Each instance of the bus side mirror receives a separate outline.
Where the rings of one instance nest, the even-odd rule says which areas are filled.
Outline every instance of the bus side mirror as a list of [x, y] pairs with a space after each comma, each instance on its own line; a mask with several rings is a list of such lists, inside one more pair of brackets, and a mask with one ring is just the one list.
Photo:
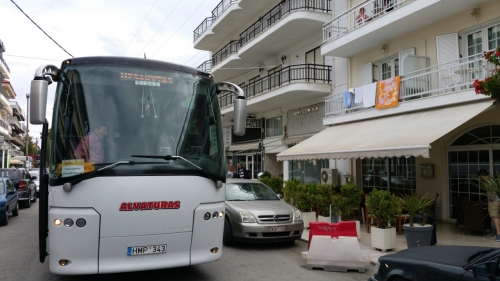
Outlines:
[[35, 125], [40, 124], [44, 124], [46, 120], [46, 108], [47, 102], [48, 82], [45, 80], [34, 80], [31, 82], [30, 99], [30, 123]]
[[234, 94], [235, 98], [234, 99], [234, 107], [233, 130], [233, 134], [238, 136], [242, 136], [245, 134], [246, 124], [246, 110], [247, 102], [245, 98], [244, 91], [238, 86], [230, 82], [218, 82], [217, 85], [217, 93], [225, 91], [229, 92]]

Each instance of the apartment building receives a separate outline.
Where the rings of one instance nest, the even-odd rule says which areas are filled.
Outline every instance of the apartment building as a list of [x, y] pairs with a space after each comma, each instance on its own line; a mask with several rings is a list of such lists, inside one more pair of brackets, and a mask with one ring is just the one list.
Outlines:
[[0, 39], [0, 79], [2, 83], [2, 86], [0, 90], [0, 141], [0, 167], [8, 167], [16, 162], [11, 162], [11, 157], [21, 155], [20, 147], [25, 144], [24, 135], [26, 132], [26, 125], [20, 121], [24, 121], [24, 114], [17, 102], [9, 100], [16, 98], [16, 93], [10, 81], [10, 69], [7, 63], [3, 57], [3, 53], [5, 52], [5, 46]]
[[[475, 79], [483, 79], [492, 75], [493, 66], [486, 63], [482, 56], [483, 52], [500, 47], [500, 0], [335, 0], [331, 12], [332, 18], [322, 26], [321, 55], [332, 61], [332, 94], [325, 98], [325, 115], [322, 124], [328, 128], [278, 155], [281, 161], [332, 159], [347, 159], [351, 180], [368, 192], [373, 188], [387, 189], [396, 193], [416, 192], [441, 195], [437, 205], [437, 218], [446, 221], [454, 221], [457, 217], [459, 200], [485, 201], [484, 193], [474, 185], [474, 177], [481, 168], [491, 172], [500, 171], [500, 109], [492, 105], [492, 100], [483, 95], [476, 95], [472, 85]], [[399, 86], [398, 95], [388, 107], [383, 99], [388, 83]]]
[[238, 85], [244, 90], [247, 100], [247, 127], [245, 136], [236, 136], [231, 133], [233, 113], [233, 96], [221, 94], [219, 98], [223, 119], [227, 160], [231, 164], [243, 163], [255, 179], [259, 172], [268, 171], [274, 176], [280, 176], [285, 179], [298, 178], [305, 182], [320, 182], [321, 169], [330, 167], [330, 159], [319, 159], [311, 161], [278, 161], [276, 155], [326, 128], [323, 122], [325, 111], [325, 97], [332, 95], [332, 61], [321, 54], [322, 36], [322, 26], [332, 19], [332, 0], [222, 0], [194, 31], [194, 48], [210, 52], [211, 59], [199, 66], [200, 70], [211, 72], [216, 81], [229, 81]]

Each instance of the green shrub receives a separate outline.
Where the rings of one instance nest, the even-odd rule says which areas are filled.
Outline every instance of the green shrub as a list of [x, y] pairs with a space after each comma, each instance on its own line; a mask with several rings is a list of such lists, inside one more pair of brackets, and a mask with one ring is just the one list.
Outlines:
[[283, 190], [284, 201], [297, 207], [298, 208], [296, 205], [297, 199], [297, 192], [299, 192], [299, 187], [301, 183], [299, 179], [296, 179], [292, 180], [287, 180], [284, 185]]
[[354, 219], [355, 210], [360, 207], [362, 191], [358, 189], [354, 184], [350, 183], [346, 183], [340, 187], [340, 192], [342, 196], [342, 200], [340, 200], [340, 209], [342, 220], [346, 221]]
[[372, 216], [374, 216], [377, 222], [377, 226], [380, 228], [387, 228], [396, 215], [400, 214], [400, 210], [398, 207], [399, 202], [399, 198], [394, 195], [386, 190], [381, 190], [373, 189], [366, 198], [366, 204]]
[[266, 177], [262, 177], [258, 180], [268, 186], [277, 194], [283, 194], [283, 183], [284, 183], [282, 179], [278, 177], [270, 177], [272, 178]]
[[267, 178], [271, 178], [272, 177], [270, 172], [266, 171], [265, 170], [261, 176], [261, 178], [266, 177]]
[[429, 194], [419, 195], [414, 192], [413, 193], [404, 195], [401, 198], [401, 205], [402, 209], [406, 210], [410, 216], [409, 219], [410, 219], [409, 223], [412, 227], [414, 224], [413, 219], [416, 214], [422, 215], [422, 220], [420, 224], [425, 226], [426, 222], [426, 219], [429, 214], [429, 210], [435, 203], [436, 199], [429, 196]]

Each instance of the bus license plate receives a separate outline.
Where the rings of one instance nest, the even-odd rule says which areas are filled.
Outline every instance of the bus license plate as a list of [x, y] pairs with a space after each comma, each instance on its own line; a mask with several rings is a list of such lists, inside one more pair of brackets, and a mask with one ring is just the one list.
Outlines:
[[271, 231], [275, 232], [284, 231], [285, 231], [285, 227], [271, 227]]
[[142, 246], [128, 247], [127, 251], [127, 255], [130, 256], [138, 255], [153, 254], [157, 254], [166, 253], [167, 247], [166, 243], [165, 245], [160, 245]]

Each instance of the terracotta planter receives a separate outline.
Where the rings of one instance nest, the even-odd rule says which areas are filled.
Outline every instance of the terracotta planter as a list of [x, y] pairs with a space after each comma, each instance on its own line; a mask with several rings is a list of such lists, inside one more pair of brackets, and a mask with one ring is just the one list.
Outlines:
[[396, 228], [394, 227], [386, 228], [384, 229], [373, 226], [371, 228], [371, 239], [372, 247], [378, 249], [379, 249], [384, 252], [388, 250], [395, 250], [396, 248]]

